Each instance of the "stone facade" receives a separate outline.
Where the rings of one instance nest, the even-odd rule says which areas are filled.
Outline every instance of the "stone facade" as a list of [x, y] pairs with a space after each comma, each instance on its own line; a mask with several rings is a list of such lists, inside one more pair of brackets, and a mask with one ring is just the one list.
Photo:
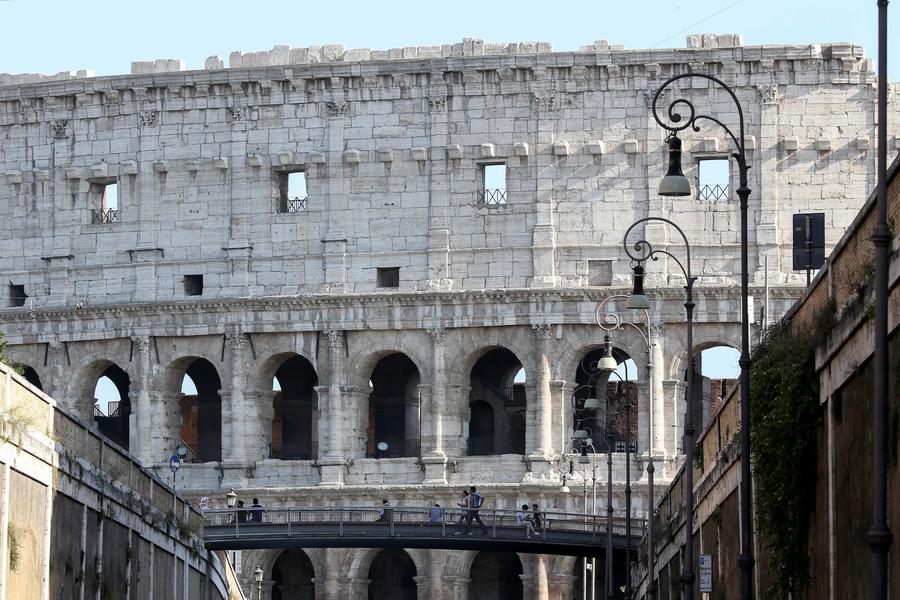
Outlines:
[[[694, 349], [739, 344], [738, 206], [731, 200], [662, 199], [653, 192], [665, 165], [664, 133], [649, 114], [651, 93], [669, 76], [691, 70], [715, 74], [734, 86], [745, 109], [750, 167], [750, 274], [754, 321], [761, 317], [764, 280], [769, 282], [767, 318], [778, 317], [801, 291], [802, 275], [791, 271], [791, 217], [798, 212], [826, 212], [826, 244], [834, 245], [873, 183], [875, 73], [859, 47], [847, 44], [749, 48], [735, 36], [691, 37], [688, 49], [629, 51], [600, 42], [573, 52], [554, 52], [543, 44], [490, 45], [475, 39], [444, 47], [365, 52], [328, 46], [232, 56], [227, 69], [213, 56], [202, 71], [186, 71], [178, 60], [136, 64], [128, 77], [0, 78], [0, 197], [8, 222], [0, 233], [0, 271], [10, 287], [0, 321], [14, 359], [27, 366], [49, 394], [90, 420], [96, 381], [104, 375], [125, 383], [125, 444], [145, 463], [163, 463], [187, 435], [197, 461], [179, 470], [178, 488], [218, 498], [231, 486], [270, 505], [371, 504], [385, 495], [400, 505], [451, 504], [460, 486], [479, 483], [497, 509], [536, 500], [546, 507], [591, 511], [579, 494], [559, 494], [561, 459], [574, 424], [571, 397], [579, 384], [579, 365], [603, 343], [594, 311], [601, 300], [629, 291], [630, 268], [622, 258], [622, 234], [631, 222], [650, 214], [673, 218], [689, 235], [698, 287]], [[661, 482], [671, 478], [680, 451], [686, 354], [679, 267], [662, 259], [647, 267], [653, 305], [649, 379], [645, 341], [631, 330], [614, 333], [617, 359], [633, 358], [639, 373], [636, 453], [615, 452], [614, 508], [623, 513], [625, 460], [632, 460], [635, 514], [645, 515], [646, 456], [651, 437]], [[410, 550], [420, 597], [465, 598], [473, 557]], [[324, 597], [365, 597], [373, 552], [309, 552]], [[572, 559], [522, 556], [520, 570], [535, 598], [563, 597], [571, 591]], [[711, 128], [685, 137], [685, 173], [697, 184], [699, 160], [729, 157], [729, 140]], [[738, 117], [728, 95], [701, 85], [683, 90], [699, 106], [731, 125]], [[506, 165], [506, 189], [501, 202], [485, 201], [485, 165]], [[270, 578], [278, 553], [244, 553], [243, 574], [264, 563]], [[648, 228], [645, 238], [677, 255], [683, 250], [670, 232]], [[310, 439], [293, 460], [282, 459], [291, 426]], [[307, 198], [285, 194], [292, 173], [304, 173]], [[181, 397], [186, 373], [198, 386], [196, 397]], [[488, 428], [472, 417], [476, 410], [495, 415]], [[384, 432], [392, 438], [386, 455], [375, 449]], [[490, 448], [473, 452], [475, 436], [489, 440]], [[512, 452], [493, 453], [503, 440]]]

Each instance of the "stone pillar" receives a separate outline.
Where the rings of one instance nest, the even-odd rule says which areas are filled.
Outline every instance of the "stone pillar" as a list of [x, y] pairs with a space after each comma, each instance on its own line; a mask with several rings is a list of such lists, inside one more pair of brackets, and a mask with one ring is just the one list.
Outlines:
[[664, 411], [666, 415], [667, 426], [665, 432], [664, 442], [663, 446], [668, 457], [675, 457], [683, 452], [682, 443], [683, 427], [686, 404], [685, 398], [686, 382], [677, 380], [663, 380], [664, 396]]
[[469, 591], [471, 579], [467, 577], [451, 575], [441, 577], [442, 586], [444, 593], [444, 600], [469, 600], [470, 596]]
[[445, 408], [443, 418], [443, 434], [445, 455], [454, 457], [466, 455], [468, 434], [469, 408], [469, 394], [472, 388], [467, 385], [448, 385], [445, 400]]
[[[450, 157], [445, 149], [449, 141], [448, 130], [449, 124], [447, 90], [446, 84], [440, 83], [429, 87], [426, 100], [429, 117], [425, 124], [430, 141], [431, 152], [428, 164], [428, 177], [429, 209], [427, 263], [427, 288], [448, 290], [453, 286], [450, 277], [450, 238], [448, 212], [448, 201], [450, 185], [450, 172], [454, 160], [458, 165], [458, 160]], [[442, 81], [443, 73], [432, 74], [433, 81]]]
[[359, 577], [343, 577], [339, 580], [338, 591], [338, 597], [344, 600], [368, 600], [368, 587], [371, 581], [371, 579]]
[[342, 485], [345, 472], [346, 460], [345, 432], [347, 428], [343, 427], [345, 416], [344, 403], [341, 383], [343, 379], [344, 333], [338, 330], [327, 330], [323, 332], [328, 342], [328, 378], [326, 418], [320, 418], [320, 422], [326, 422], [327, 432], [324, 442], [320, 444], [320, 453], [323, 457], [318, 460], [321, 467], [321, 477], [320, 484]]
[[551, 386], [553, 402], [552, 445], [553, 453], [562, 452], [569, 441], [573, 432], [573, 409], [571, 399], [575, 385], [564, 380], [551, 380]]
[[[782, 182], [779, 171], [779, 105], [780, 95], [777, 84], [757, 86], [760, 98], [759, 111], [759, 137], [756, 141], [756, 148], [749, 155], [757, 160], [748, 160], [748, 166], [754, 166], [747, 175], [754, 178], [747, 183], [753, 190], [749, 200], [748, 213], [748, 240], [756, 239], [756, 244], [749, 243], [751, 255], [748, 260], [749, 281], [760, 283], [762, 278], [756, 275], [764, 272], [765, 256], [769, 257], [768, 267], [771, 273], [791, 272], [792, 264], [782, 265], [778, 242], [781, 237], [785, 238], [786, 243], [790, 243], [790, 230], [779, 231], [778, 224], [782, 208], [781, 195]], [[737, 161], [731, 161], [732, 173], [731, 180], [737, 182]], [[736, 239], [739, 243], [739, 224], [735, 216]], [[757, 258], [756, 264], [751, 260], [755, 249]], [[738, 280], [740, 273], [736, 272], [733, 277]], [[733, 193], [733, 199], [737, 204], [737, 196]], [[754, 213], [759, 216], [754, 220]]]
[[338, 580], [326, 572], [325, 577], [315, 577], [311, 580], [315, 587], [315, 598], [320, 598], [323, 600], [340, 600], [338, 585]]
[[664, 372], [664, 365], [661, 328], [657, 325], [652, 325], [650, 331], [651, 354], [653, 366], [651, 371], [650, 378], [653, 389], [653, 405], [652, 409], [653, 423], [653, 449], [654, 455], [667, 453], [667, 447], [665, 443], [665, 433], [667, 426], [665, 411], [665, 391], [663, 386]]
[[546, 463], [552, 451], [551, 442], [552, 407], [550, 359], [550, 334], [552, 326], [547, 324], [533, 325], [535, 340], [535, 392], [534, 397], [529, 404], [526, 437], [526, 453], [531, 459], [533, 467], [532, 475], [538, 475], [534, 471], [535, 461]]
[[648, 403], [649, 397], [648, 393], [650, 388], [651, 383], [645, 380], [635, 383], [637, 394], [636, 402], [632, 407], [632, 411], [636, 411], [637, 417], [637, 430], [632, 429], [631, 438], [636, 444], [636, 454], [640, 454], [646, 452], [649, 432], [649, 408]]
[[75, 410], [75, 402], [78, 400], [69, 397], [66, 391], [65, 385], [69, 380], [66, 374], [68, 360], [64, 342], [49, 342], [47, 349], [47, 353], [48, 371], [50, 375], [49, 381], [41, 382], [44, 384], [46, 393], [53, 398], [63, 407], [69, 410]]
[[342, 429], [342, 434], [345, 438], [344, 445], [344, 451], [345, 457], [354, 458], [361, 458], [366, 456], [368, 440], [369, 412], [369, 398], [371, 393], [371, 389], [351, 386], [343, 386], [340, 391], [343, 397], [344, 417], [344, 423]]
[[230, 370], [227, 389], [220, 393], [224, 407], [227, 396], [228, 416], [227, 427], [230, 434], [230, 440], [226, 445], [224, 431], [226, 422], [223, 418], [223, 435], [222, 462], [245, 463], [248, 459], [246, 440], [246, 430], [247, 414], [244, 395], [244, 390], [246, 374], [244, 360], [244, 352], [248, 345], [248, 340], [245, 334], [239, 332], [226, 334], [226, 343], [230, 357], [227, 365]]
[[430, 392], [430, 401], [427, 408], [424, 412], [422, 422], [427, 431], [427, 436], [423, 434], [422, 457], [426, 469], [425, 483], [446, 483], [446, 460], [444, 430], [444, 422], [447, 405], [446, 397], [447, 393], [445, 358], [446, 328], [436, 328], [430, 332], [432, 340], [432, 384]]
[[129, 393], [132, 404], [132, 411], [129, 424], [130, 434], [130, 452], [143, 464], [150, 464], [153, 459], [151, 443], [151, 434], [153, 429], [152, 408], [150, 393], [152, 370], [152, 338], [145, 336], [131, 338], [136, 350], [137, 364], [137, 376], [130, 386]]
[[347, 253], [348, 243], [344, 220], [347, 212], [345, 187], [355, 173], [352, 168], [345, 172], [343, 155], [344, 149], [344, 128], [350, 113], [350, 103], [341, 98], [334, 101], [325, 103], [327, 117], [325, 135], [327, 147], [327, 165], [319, 165], [317, 175], [324, 175], [321, 180], [326, 182], [326, 195], [324, 201], [327, 208], [325, 232], [322, 237], [325, 280], [324, 291], [341, 292], [345, 289], [347, 278]]
[[317, 396], [318, 414], [319, 416], [317, 424], [318, 432], [318, 448], [317, 455], [313, 457], [317, 460], [321, 460], [326, 458], [330, 440], [330, 422], [329, 395], [328, 397], [329, 386], [324, 386], [320, 385], [314, 387]]
[[556, 597], [550, 596], [548, 586], [548, 570], [547, 563], [548, 557], [545, 555], [531, 555], [530, 565], [532, 569], [525, 569], [525, 573], [519, 576], [523, 582], [523, 596], [525, 600], [556, 600]]
[[180, 442], [181, 415], [179, 401], [183, 395], [178, 391], [155, 391], [151, 393], [152, 415], [152, 431], [150, 443], [151, 457], [151, 463], [159, 463], [167, 461]]
[[[575, 575], [570, 574], [552, 574], [548, 575], [548, 590], [550, 598], [556, 600], [573, 600], [574, 594], [573, 586], [576, 579]], [[602, 597], [602, 594], [597, 595]]]
[[253, 461], [270, 458], [270, 450], [272, 442], [272, 430], [274, 419], [274, 390], [248, 390], [244, 391], [244, 398], [246, 405], [246, 450], [248, 460]]

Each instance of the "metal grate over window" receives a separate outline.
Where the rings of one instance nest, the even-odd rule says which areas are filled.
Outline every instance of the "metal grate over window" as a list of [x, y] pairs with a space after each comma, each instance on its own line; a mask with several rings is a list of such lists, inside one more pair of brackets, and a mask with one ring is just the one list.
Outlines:
[[507, 168], [505, 163], [479, 164], [478, 179], [476, 193], [476, 206], [498, 207], [507, 205], [507, 189], [506, 182]]
[[729, 183], [730, 171], [730, 163], [728, 159], [704, 159], [699, 161], [698, 167], [699, 175], [698, 198], [702, 201], [709, 201], [728, 200], [730, 197], [730, 187]]
[[377, 287], [382, 288], [399, 288], [399, 267], [389, 267], [387, 268], [377, 268]]

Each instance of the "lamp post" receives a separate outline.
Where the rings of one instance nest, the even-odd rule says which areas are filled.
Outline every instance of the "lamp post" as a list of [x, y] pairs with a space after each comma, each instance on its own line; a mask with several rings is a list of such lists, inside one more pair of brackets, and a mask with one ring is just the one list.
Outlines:
[[[635, 271], [634, 289], [632, 295], [626, 296], [621, 294], [608, 296], [597, 307], [595, 316], [598, 326], [608, 332], [615, 330], [623, 331], [627, 325], [638, 333], [646, 346], [647, 358], [646, 364], [648, 387], [648, 459], [647, 463], [648, 487], [647, 558], [649, 578], [646, 593], [648, 600], [655, 600], [657, 588], [654, 577], [655, 565], [654, 516], [654, 477], [653, 452], [654, 430], [654, 394], [652, 344], [650, 340], [651, 332], [651, 325], [649, 313], [649, 303], [643, 290], [643, 267], [639, 264], [634, 267]], [[618, 313], [605, 311], [607, 304], [614, 299], [627, 299], [626, 308], [643, 311], [646, 327], [646, 334], [638, 324], [623, 320]], [[628, 503], [628, 514], [630, 518], [630, 488], [626, 496]], [[629, 527], [628, 532], [629, 546], [631, 531]]]
[[[588, 457], [588, 449], [595, 455], [596, 450], [591, 437], [581, 439], [573, 438], [566, 447], [571, 449], [571, 452], [566, 449], [560, 457], [558, 469], [562, 476], [562, 485], [559, 492], [566, 494], [572, 492], [567, 484], [568, 476], [574, 473], [574, 461], [576, 457], [580, 465], [591, 464], [591, 478], [592, 498], [591, 513], [592, 517], [596, 517], [596, 464]], [[587, 557], [583, 557], [582, 600], [588, 600], [588, 581], [587, 574], [589, 570], [592, 574], [590, 589], [590, 600], [595, 600], [595, 585], [596, 559], [592, 557], [590, 566], [588, 565]], [[587, 513], [587, 474], [586, 469], [581, 474], [583, 482], [583, 504], [586, 515]], [[592, 387], [588, 384], [576, 389], [572, 397], [573, 405], [579, 410], [576, 402], [579, 390]], [[586, 400], [596, 399], [592, 396]]]
[[[631, 410], [630, 391], [627, 364], [625, 370], [625, 378], [621, 377], [616, 370], [609, 375], [616, 375], [623, 384], [623, 396], [625, 411], [625, 424], [626, 486], [625, 490], [626, 506], [626, 573], [625, 598], [631, 600], [632, 596], [631, 574], [631, 501], [630, 468], [630, 452]], [[612, 442], [612, 428], [607, 426], [607, 445]], [[609, 421], [610, 410], [607, 408], [607, 421]], [[610, 504], [608, 511], [612, 510]], [[611, 470], [611, 458], [609, 464]]]
[[[627, 254], [635, 263], [635, 284], [643, 271], [643, 263], [649, 259], [658, 260], [659, 255], [669, 256], [679, 267], [686, 278], [686, 299], [684, 304], [686, 312], [688, 362], [686, 387], [687, 409], [685, 419], [683, 444], [686, 457], [684, 472], [685, 482], [684, 502], [685, 506], [685, 555], [682, 576], [683, 600], [692, 600], [694, 575], [693, 566], [693, 473], [691, 460], [694, 444], [693, 394], [694, 390], [693, 331], [693, 288], [696, 278], [692, 276], [691, 269], [690, 244], [682, 229], [672, 221], [661, 217], [646, 217], [635, 222], [626, 231], [623, 242]], [[686, 252], [685, 265], [672, 254], [665, 250], [654, 249], [648, 241], [642, 238], [629, 247], [628, 236], [640, 224], [656, 222], [673, 227], [681, 236], [685, 244]], [[639, 294], [635, 302], [641, 304]]]
[[875, 248], [875, 272], [874, 283], [875, 303], [874, 326], [875, 343], [874, 358], [873, 439], [873, 471], [872, 518], [867, 537], [872, 557], [872, 598], [878, 600], [887, 599], [889, 583], [888, 553], [893, 537], [887, 522], [887, 433], [889, 385], [888, 325], [889, 269], [890, 247], [892, 236], [888, 223], [887, 170], [886, 153], [888, 120], [887, 115], [887, 89], [888, 85], [887, 60], [887, 0], [878, 0], [878, 71], [877, 110], [878, 114], [877, 195], [876, 220], [872, 237]]
[[258, 564], [254, 571], [254, 575], [256, 583], [257, 581], [258, 600], [261, 600], [261, 592], [263, 576], [263, 571]]

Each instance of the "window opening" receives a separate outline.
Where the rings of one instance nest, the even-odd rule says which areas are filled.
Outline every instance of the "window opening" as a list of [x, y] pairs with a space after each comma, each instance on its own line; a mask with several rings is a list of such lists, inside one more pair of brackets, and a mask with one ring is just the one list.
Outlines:
[[91, 184], [92, 195], [96, 197], [93, 201], [94, 205], [99, 208], [91, 208], [91, 224], [100, 224], [119, 223], [118, 183], [114, 179], [104, 183], [95, 183]]
[[479, 185], [476, 191], [476, 204], [480, 206], [502, 206], [507, 204], [507, 192], [506, 179], [507, 169], [505, 163], [494, 163], [492, 164], [481, 164], [479, 170]]
[[190, 296], [197, 296], [202, 295], [203, 289], [203, 277], [202, 273], [197, 275], [184, 275], [184, 287], [185, 295]]
[[390, 267], [388, 268], [377, 268], [377, 287], [382, 288], [399, 288], [399, 267]]
[[28, 297], [25, 292], [24, 285], [9, 284], [10, 307], [21, 307], [25, 305], [25, 302]]
[[307, 201], [308, 195], [306, 173], [305, 171], [295, 171], [293, 172], [284, 172], [280, 174], [279, 189], [280, 196], [279, 201], [279, 212], [286, 213], [292, 213], [303, 212], [307, 210]]
[[730, 196], [730, 160], [724, 159], [706, 159], [700, 160], [698, 165], [699, 173], [699, 200], [728, 200]]
[[612, 285], [612, 260], [588, 260], [588, 286], [608, 286]]

